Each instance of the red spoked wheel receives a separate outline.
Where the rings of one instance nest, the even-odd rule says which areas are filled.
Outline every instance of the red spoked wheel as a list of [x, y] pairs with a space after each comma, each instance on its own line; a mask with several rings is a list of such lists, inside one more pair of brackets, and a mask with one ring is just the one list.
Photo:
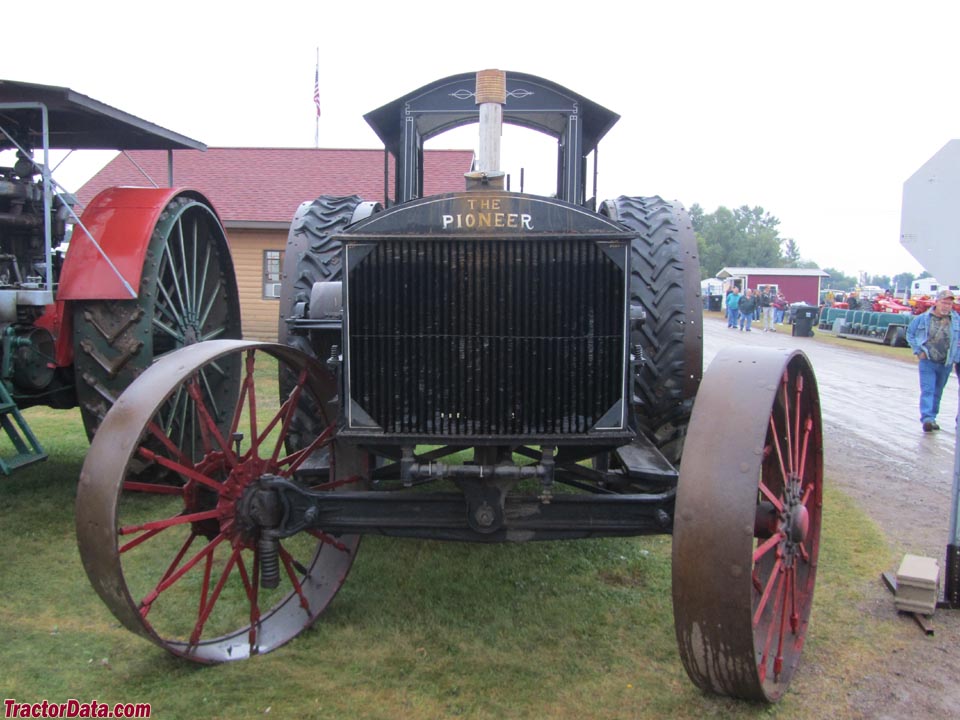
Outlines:
[[680, 471], [673, 544], [673, 593], [675, 624], [681, 658], [692, 681], [704, 690], [746, 699], [776, 702], [787, 688], [798, 665], [806, 634], [814, 591], [821, 527], [822, 493], [822, 436], [819, 398], [813, 370], [803, 352], [737, 348], [720, 352], [709, 368], [696, 399]]
[[[246, 488], [263, 475], [297, 478], [315, 456], [329, 457], [302, 482], [319, 491], [362, 487], [368, 474], [365, 453], [336, 442], [336, 378], [325, 368], [296, 350], [278, 345], [237, 341], [213, 341], [193, 345], [163, 357], [131, 384], [107, 414], [84, 463], [77, 498], [78, 545], [86, 572], [101, 598], [126, 627], [179, 656], [205, 663], [230, 661], [270, 651], [292, 639], [316, 620], [342, 585], [354, 559], [360, 538], [308, 531], [280, 541], [278, 552], [268, 559], [258, 545], [261, 538], [243, 505]], [[323, 431], [299, 450], [285, 449], [295, 408], [308, 395], [322, 420]], [[210, 396], [211, 379], [225, 375], [236, 379], [230, 400]], [[277, 372], [287, 370], [297, 380], [284, 398], [276, 398]], [[269, 572], [280, 575], [276, 588], [265, 587], [260, 578]], [[159, 480], [149, 483], [138, 480], [146, 468]]]

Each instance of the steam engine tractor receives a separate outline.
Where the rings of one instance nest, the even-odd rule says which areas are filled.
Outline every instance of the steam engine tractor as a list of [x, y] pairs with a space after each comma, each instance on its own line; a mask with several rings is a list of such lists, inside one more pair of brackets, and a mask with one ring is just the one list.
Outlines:
[[[775, 701], [786, 688], [799, 662], [813, 596], [821, 522], [822, 468], [819, 402], [813, 370], [801, 352], [744, 350], [721, 352], [701, 381], [702, 333], [696, 241], [685, 209], [658, 197], [587, 198], [586, 160], [619, 116], [568, 89], [533, 75], [488, 71], [443, 78], [366, 115], [394, 160], [393, 202], [326, 196], [302, 205], [293, 219], [285, 259], [279, 344], [219, 341], [194, 344], [160, 359], [127, 389], [105, 418], [83, 467], [78, 496], [78, 538], [83, 563], [96, 590], [123, 625], [179, 656], [209, 664], [271, 651], [299, 634], [319, 617], [344, 581], [365, 533], [488, 543], [673, 533], [673, 605], [680, 656], [691, 678], [700, 688], [737, 697]], [[503, 121], [544, 132], [559, 141], [557, 196], [547, 197], [509, 191], [497, 162]], [[480, 121], [479, 167], [467, 174], [465, 192], [423, 197], [423, 141], [449, 128]], [[207, 377], [236, 372], [236, 386], [210, 387]], [[137, 479], [149, 468], [153, 483]]]
[[87, 433], [91, 437], [121, 391], [160, 355], [197, 340], [219, 337], [240, 338], [239, 302], [233, 269], [220, 220], [209, 201], [195, 190], [168, 188], [109, 188], [92, 200], [80, 216], [75, 197], [63, 191], [54, 180], [48, 163], [50, 149], [204, 149], [203, 145], [65, 88], [0, 80], [0, 150], [15, 158], [11, 167], [0, 167], [0, 416], [14, 452], [0, 463], [3, 472], [47, 457], [18, 409], [40, 404], [61, 409], [80, 405]]

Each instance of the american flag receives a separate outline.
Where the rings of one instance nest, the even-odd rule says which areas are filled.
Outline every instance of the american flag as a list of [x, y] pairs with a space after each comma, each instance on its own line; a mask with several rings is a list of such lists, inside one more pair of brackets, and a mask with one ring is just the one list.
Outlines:
[[313, 99], [316, 109], [316, 113], [318, 118], [321, 116], [321, 112], [319, 90], [319, 68], [318, 64], [315, 73], [315, 81], [313, 93]]

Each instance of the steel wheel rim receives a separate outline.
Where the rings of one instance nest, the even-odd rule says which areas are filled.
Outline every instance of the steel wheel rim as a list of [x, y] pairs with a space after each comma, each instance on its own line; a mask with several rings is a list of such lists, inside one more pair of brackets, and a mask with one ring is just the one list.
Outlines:
[[822, 516], [822, 433], [816, 381], [808, 361], [801, 352], [730, 349], [719, 354], [705, 377], [695, 405], [678, 492], [673, 549], [673, 594], [676, 629], [681, 658], [692, 680], [705, 691], [770, 702], [778, 700], [789, 685], [798, 664], [806, 635], [815, 584]]
[[[173, 653], [203, 663], [225, 662], [268, 652], [292, 639], [315, 621], [336, 594], [352, 564], [359, 540], [358, 536], [300, 535], [281, 541], [280, 589], [268, 592], [258, 587], [260, 567], [256, 540], [240, 531], [236, 513], [244, 485], [264, 471], [288, 477], [312, 451], [325, 444], [334, 451], [336, 408], [330, 386], [336, 380], [325, 369], [295, 351], [278, 345], [237, 341], [215, 341], [191, 346], [160, 360], [128, 389], [103, 421], [104, 432], [95, 437], [81, 474], [77, 503], [78, 544], [83, 563], [92, 584], [114, 615], [128, 628]], [[191, 397], [201, 397], [195, 369], [213, 363], [222, 363], [239, 354], [243, 357], [242, 385], [228, 430], [244, 429], [249, 432], [238, 453], [222, 449], [233, 444], [209, 417], [204, 425], [211, 442], [198, 457], [190, 461], [164, 431], [160, 433], [156, 414], [183, 383], [192, 383]], [[282, 450], [294, 397], [258, 421], [256, 407], [263, 397], [276, 396], [275, 377], [263, 382], [263, 388], [254, 394], [257, 362], [265, 354], [299, 369], [299, 381], [293, 392], [316, 394], [320, 410], [329, 421], [326, 435], [300, 454]], [[140, 464], [159, 465], [185, 482], [146, 483], [139, 481]], [[354, 451], [337, 449], [335, 457], [345, 469], [360, 461]], [[323, 478], [315, 484], [326, 489], [364, 481], [356, 476], [338, 483]]]

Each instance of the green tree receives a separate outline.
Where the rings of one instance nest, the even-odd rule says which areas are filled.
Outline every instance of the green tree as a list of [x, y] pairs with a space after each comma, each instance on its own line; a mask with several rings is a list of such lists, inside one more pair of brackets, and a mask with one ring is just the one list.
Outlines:
[[893, 276], [892, 281], [893, 287], [901, 291], [903, 291], [911, 287], [912, 283], [916, 278], [913, 273], [904, 272]]
[[857, 277], [845, 275], [842, 271], [832, 268], [825, 268], [824, 272], [828, 273], [829, 277], [823, 278], [822, 289], [830, 289], [846, 291], [852, 291], [858, 284]]
[[713, 213], [708, 214], [696, 203], [690, 210], [691, 220], [697, 237], [703, 278], [714, 277], [719, 270], [726, 266], [779, 267], [783, 264], [780, 239], [777, 228], [779, 220], [758, 206], [753, 207], [743, 206], [734, 210], [721, 206]]
[[784, 266], [794, 268], [799, 267], [801, 262], [801, 257], [799, 247], [795, 240], [791, 238], [787, 238], [783, 240], [783, 248]]

